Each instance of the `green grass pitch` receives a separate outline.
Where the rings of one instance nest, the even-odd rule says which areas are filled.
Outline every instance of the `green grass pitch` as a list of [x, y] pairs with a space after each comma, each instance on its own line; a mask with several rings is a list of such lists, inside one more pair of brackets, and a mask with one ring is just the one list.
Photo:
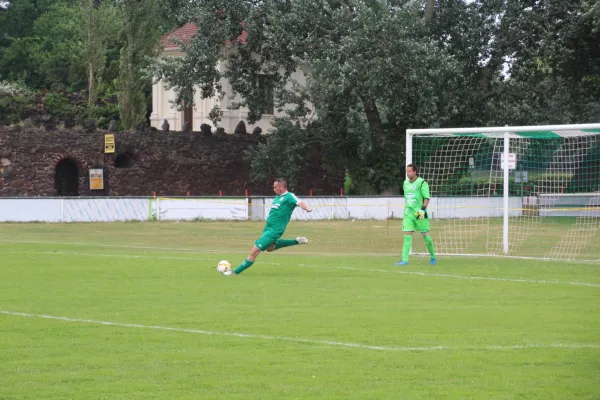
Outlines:
[[[600, 264], [491, 258], [441, 257], [437, 266], [430, 266], [426, 257], [413, 257], [408, 267], [394, 267], [402, 248], [401, 222], [292, 222], [285, 237], [307, 236], [311, 243], [261, 255], [255, 265], [240, 276], [226, 277], [216, 272], [217, 261], [227, 258], [235, 267], [247, 254], [264, 225], [252, 222], [61, 224], [0, 224], [0, 399], [478, 399], [600, 399]], [[415, 237], [416, 251], [426, 250], [420, 237]], [[535, 253], [535, 241], [526, 245]]]

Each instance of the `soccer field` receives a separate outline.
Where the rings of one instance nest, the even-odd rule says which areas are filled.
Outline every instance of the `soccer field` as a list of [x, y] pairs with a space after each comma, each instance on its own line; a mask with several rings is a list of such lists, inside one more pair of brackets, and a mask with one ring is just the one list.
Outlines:
[[[235, 266], [244, 259], [264, 225], [259, 222], [57, 224], [0, 224], [0, 399], [501, 399], [600, 399], [600, 264], [491, 258], [440, 257], [437, 266], [429, 266], [427, 258], [413, 257], [408, 267], [394, 267], [402, 248], [401, 222], [292, 222], [284, 237], [308, 236], [310, 243], [259, 256], [255, 265], [240, 276], [226, 277], [216, 272], [217, 261], [227, 259]], [[415, 237], [415, 251], [426, 251], [421, 237]], [[535, 254], [535, 240], [526, 243]], [[435, 224], [431, 235], [438, 241]]]

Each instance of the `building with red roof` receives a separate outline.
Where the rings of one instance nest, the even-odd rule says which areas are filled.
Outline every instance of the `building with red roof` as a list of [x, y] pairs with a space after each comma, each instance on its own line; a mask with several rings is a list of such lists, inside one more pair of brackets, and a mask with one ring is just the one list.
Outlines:
[[[153, 85], [153, 111], [150, 118], [152, 126], [160, 129], [164, 120], [168, 121], [171, 130], [181, 130], [186, 122], [190, 123], [193, 131], [199, 131], [201, 124], [206, 123], [212, 126], [213, 124], [208, 117], [210, 112], [217, 103], [223, 111], [223, 115], [218, 127], [223, 127], [227, 133], [233, 133], [240, 120], [246, 123], [247, 131], [252, 132], [255, 127], [260, 127], [263, 133], [267, 133], [272, 127], [271, 123], [274, 117], [284, 115], [272, 106], [267, 109], [260, 120], [249, 126], [247, 119], [248, 109], [243, 107], [238, 109], [233, 108], [233, 102], [238, 102], [240, 98], [231, 99], [227, 96], [221, 100], [214, 98], [201, 99], [199, 91], [196, 91], [194, 101], [196, 105], [192, 108], [187, 108], [182, 111], [177, 111], [172, 102], [175, 98], [175, 94], [172, 89], [167, 89], [161, 80]], [[198, 32], [198, 27], [192, 23], [188, 23], [164, 35], [160, 40], [161, 52], [160, 57], [178, 57], [183, 55], [179, 43], [189, 42]], [[248, 33], [244, 29], [235, 41], [238, 46], [247, 43]], [[302, 71], [297, 71], [292, 78], [301, 84], [306, 84], [306, 79]], [[227, 94], [231, 93], [231, 86], [227, 80], [223, 78], [222, 85], [224, 90]], [[271, 105], [273, 102], [273, 88], [264, 87], [264, 92], [271, 97]], [[217, 67], [221, 73], [224, 69], [223, 62], [219, 61]], [[223, 46], [232, 45], [229, 39]]]

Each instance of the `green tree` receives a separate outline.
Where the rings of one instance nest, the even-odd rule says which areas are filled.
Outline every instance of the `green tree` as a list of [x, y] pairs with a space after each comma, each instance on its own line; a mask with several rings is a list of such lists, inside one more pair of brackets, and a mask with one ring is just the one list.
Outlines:
[[452, 55], [460, 67], [459, 85], [446, 96], [447, 102], [441, 110], [443, 126], [472, 126], [586, 122], [598, 119], [597, 109], [598, 92], [586, 79], [596, 74], [600, 65], [596, 48], [600, 37], [591, 22], [584, 17], [585, 5], [581, 0], [520, 1], [516, 0], [438, 0], [430, 27], [431, 36]]
[[[154, 65], [154, 74], [175, 89], [177, 103], [192, 102], [195, 87], [199, 88], [202, 97], [241, 95], [237, 106], [248, 106], [250, 123], [261, 118], [266, 102], [260, 87], [260, 79], [267, 79], [275, 90], [276, 108], [283, 109], [287, 103], [288, 119], [303, 126], [314, 119], [313, 110], [319, 115], [319, 122], [313, 126], [312, 140], [320, 140], [328, 165], [349, 169], [355, 181], [369, 181], [371, 190], [381, 192], [399, 181], [404, 128], [408, 126], [428, 126], [437, 123], [438, 97], [442, 84], [452, 78], [453, 62], [428, 36], [423, 20], [414, 4], [407, 2], [372, 0], [349, 1], [329, 0], [300, 0], [289, 2], [271, 0], [256, 2], [238, 0], [225, 2], [215, 1], [189, 4], [179, 11], [197, 24], [200, 30], [189, 44], [182, 44], [185, 54], [182, 58], [162, 61]], [[283, 141], [273, 138], [261, 152], [282, 153]], [[293, 73], [298, 69], [306, 70], [307, 82], [304, 86], [293, 80]], [[226, 93], [219, 82], [226, 77], [232, 85], [232, 93]], [[295, 141], [298, 152], [308, 151], [304, 141]], [[226, 67], [222, 72], [215, 67], [220, 60]], [[257, 162], [253, 162], [255, 172], [263, 167]], [[267, 172], [274, 165], [264, 165]]]
[[110, 2], [100, 2], [96, 0], [80, 0], [81, 22], [79, 33], [82, 45], [83, 58], [86, 64], [88, 88], [88, 106], [91, 107], [94, 103], [96, 96], [96, 88], [101, 84], [106, 66], [109, 39], [118, 29], [120, 21], [118, 15], [116, 7]]
[[65, 88], [71, 90], [82, 90], [85, 86], [85, 78], [84, 62], [82, 58], [82, 43], [77, 34], [80, 26], [80, 15], [77, 8], [72, 6], [65, 2], [57, 2], [47, 11], [38, 17], [34, 22], [32, 36], [36, 42], [32, 47], [31, 57], [34, 64], [36, 72], [40, 77], [44, 86], [50, 89], [56, 89]]
[[600, 0], [592, 0], [584, 2], [584, 8], [585, 12], [584, 17], [587, 19], [592, 20], [594, 25], [594, 29], [596, 30], [600, 29]]
[[4, 3], [5, 11], [0, 12], [0, 78], [13, 81], [22, 81], [31, 87], [39, 87], [42, 80], [38, 75], [32, 57], [37, 41], [32, 38], [33, 24], [36, 18], [44, 12], [52, 5], [53, 1], [47, 0], [36, 1], [32, 0], [12, 1]]
[[114, 80], [119, 73], [114, 61], [118, 59], [121, 45], [119, 35], [119, 21], [115, 12], [116, 2], [112, 0], [66, 0], [46, 1], [20, 0], [9, 2], [6, 11], [0, 12], [0, 78], [12, 81], [24, 81], [29, 87], [54, 89], [63, 88], [73, 91], [87, 89], [91, 61], [93, 71], [92, 88], [92, 98], [95, 92], [103, 91], [102, 82], [109, 84], [104, 86], [114, 85]]
[[[183, 0], [163, 0], [174, 9], [179, 21], [194, 21], [200, 30], [191, 43], [183, 43], [184, 57], [155, 63], [153, 73], [174, 88], [178, 105], [191, 101], [196, 87], [203, 98], [241, 95], [237, 106], [248, 106], [250, 122], [260, 119], [267, 103], [258, 83], [267, 79], [275, 89], [277, 108], [286, 109], [290, 125], [279, 121], [267, 143], [250, 154], [254, 171], [260, 179], [277, 172], [278, 165], [284, 165], [277, 155], [293, 152], [292, 163], [301, 164], [316, 140], [325, 151], [325, 162], [332, 168], [342, 168], [348, 172], [354, 186], [365, 192], [378, 192], [391, 187], [402, 177], [404, 130], [408, 127], [445, 127], [583, 122], [597, 121], [600, 117], [600, 63], [598, 57], [600, 7], [597, 1], [567, 0], [423, 0], [419, 3], [399, 0], [375, 0], [219, 1], [187, 2]], [[293, 81], [292, 72], [300, 67], [309, 76], [305, 86]], [[227, 94], [220, 82], [226, 77], [233, 87]], [[302, 128], [314, 120], [313, 109], [319, 120], [307, 129]], [[218, 122], [219, 109], [212, 114]], [[299, 171], [286, 165], [285, 171]]]
[[[11, 38], [21, 38], [31, 36], [33, 31], [33, 25], [36, 19], [45, 12], [49, 10], [56, 2], [55, 0], [11, 0], [3, 2], [5, 10], [0, 13], [0, 46], [5, 47]], [[68, 3], [73, 3], [70, 1], [64, 1]]]
[[120, 72], [118, 80], [118, 96], [121, 120], [125, 129], [130, 129], [146, 119], [146, 98], [152, 81], [146, 77], [144, 70], [147, 64], [147, 60], [156, 56], [157, 43], [162, 31], [158, 14], [158, 6], [156, 0], [124, 0], [119, 3], [123, 21], [122, 35], [124, 40], [124, 45], [121, 50], [120, 57]]
[[[64, 29], [58, 25], [65, 23], [69, 26], [72, 21], [65, 20], [61, 14], [65, 7], [72, 6], [75, 0], [12, 0], [4, 2], [5, 11], [0, 12], [0, 78], [13, 81], [22, 81], [30, 87], [38, 88], [46, 85], [45, 79], [47, 71], [40, 70], [37, 63], [39, 59], [38, 51], [42, 42], [45, 42], [40, 50], [48, 55], [49, 36], [57, 35], [57, 40], [62, 40]], [[47, 33], [40, 30], [36, 25], [37, 20], [48, 12], [57, 14], [56, 28]]]

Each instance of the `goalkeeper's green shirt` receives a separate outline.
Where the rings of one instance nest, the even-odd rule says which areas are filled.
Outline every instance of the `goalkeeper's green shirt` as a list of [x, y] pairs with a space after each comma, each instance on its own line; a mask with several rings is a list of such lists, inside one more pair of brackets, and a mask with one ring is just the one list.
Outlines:
[[272, 204], [267, 220], [265, 229], [283, 232], [290, 220], [293, 212], [297, 205], [299, 200], [293, 193], [287, 192], [283, 194], [276, 196]]
[[430, 194], [429, 187], [426, 181], [422, 177], [417, 177], [417, 179], [412, 182], [408, 179], [405, 180], [403, 186], [405, 201], [405, 207], [404, 216], [414, 216], [415, 212], [421, 209], [424, 199], [430, 199]]

